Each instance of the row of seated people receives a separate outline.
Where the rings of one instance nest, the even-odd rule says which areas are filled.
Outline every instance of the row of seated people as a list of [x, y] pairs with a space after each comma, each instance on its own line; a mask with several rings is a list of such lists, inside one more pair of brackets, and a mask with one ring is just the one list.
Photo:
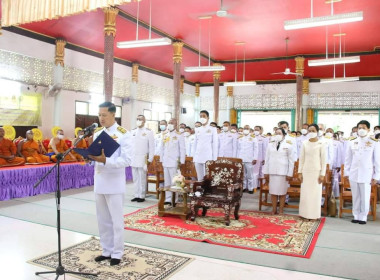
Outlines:
[[[57, 161], [56, 154], [63, 153], [69, 149], [72, 144], [70, 140], [64, 138], [64, 134], [63, 130], [58, 130], [57, 135], [49, 140], [47, 139], [42, 142], [34, 140], [34, 134], [32, 130], [28, 130], [26, 133], [26, 138], [22, 139], [18, 138], [14, 141], [4, 138], [5, 134], [4, 129], [0, 127], [0, 166], [16, 166], [25, 164], [39, 164], [53, 162]], [[67, 162], [82, 161], [84, 160], [82, 156], [72, 151], [66, 155], [63, 161]], [[77, 148], [87, 148], [89, 143], [83, 138], [77, 145]], [[77, 133], [79, 138], [83, 133], [81, 130]]]

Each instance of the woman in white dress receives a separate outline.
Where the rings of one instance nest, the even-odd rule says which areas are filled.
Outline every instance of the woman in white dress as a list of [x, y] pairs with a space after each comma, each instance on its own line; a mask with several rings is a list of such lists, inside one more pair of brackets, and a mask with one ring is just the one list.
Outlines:
[[277, 213], [277, 202], [279, 198], [280, 202], [279, 214], [283, 214], [283, 210], [285, 202], [286, 192], [287, 194], [288, 185], [287, 181], [292, 178], [294, 166], [293, 150], [293, 145], [289, 143], [285, 140], [285, 132], [283, 128], [278, 128], [275, 132], [273, 139], [268, 145], [266, 154], [265, 163], [263, 170], [264, 176], [266, 180], [269, 180], [269, 193], [271, 194], [272, 206], [272, 213], [273, 215]]
[[299, 215], [304, 218], [312, 220], [321, 218], [321, 208], [322, 186], [326, 171], [326, 150], [325, 143], [318, 139], [319, 126], [315, 124], [311, 124], [308, 129], [309, 133], [309, 140], [303, 142], [300, 155], [298, 171], [301, 184], [301, 189], [299, 211]]

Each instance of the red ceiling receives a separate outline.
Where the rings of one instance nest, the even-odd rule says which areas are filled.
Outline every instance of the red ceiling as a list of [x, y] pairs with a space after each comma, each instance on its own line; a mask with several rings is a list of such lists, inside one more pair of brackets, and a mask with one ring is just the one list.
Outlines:
[[[235, 60], [235, 41], [246, 41], [246, 59], [263, 59], [285, 56], [285, 38], [289, 36], [289, 55], [297, 55], [324, 54], [326, 41], [325, 42], [326, 31], [325, 27], [286, 31], [283, 27], [284, 20], [310, 17], [310, 2], [297, 0], [278, 0], [274, 1], [252, 0], [225, 0], [224, 5], [233, 17], [223, 18], [213, 16], [212, 20], [202, 20], [201, 52], [208, 54], [208, 29], [211, 35], [211, 57], [216, 60]], [[171, 36], [182, 40], [187, 44], [197, 49], [199, 48], [199, 21], [196, 16], [215, 13], [220, 7], [220, 0], [152, 0], [152, 25]], [[380, 25], [380, 0], [344, 0], [334, 5], [334, 14], [363, 11], [365, 19], [361, 22], [352, 23], [329, 27], [329, 52], [333, 52], [333, 33], [346, 32], [345, 43], [347, 52], [372, 52], [376, 46], [380, 47], [380, 36], [378, 32]], [[53, 37], [63, 37], [70, 43], [101, 52], [104, 48], [103, 31], [104, 19], [103, 10], [58, 19], [22, 25], [23, 28]], [[171, 46], [130, 49], [117, 49], [115, 43], [115, 57], [139, 63], [147, 67], [171, 74], [173, 67]], [[284, 71], [286, 60], [273, 60], [275, 61], [246, 62], [246, 80], [265, 80], [294, 79], [295, 76], [273, 75], [269, 73]], [[346, 66], [346, 75], [373, 76], [380, 76], [380, 54], [362, 55], [360, 63]], [[194, 82], [212, 82], [212, 73], [187, 73], [183, 71], [184, 66], [198, 66], [198, 54], [185, 48], [183, 52], [182, 73], [187, 80]], [[118, 15], [116, 41], [134, 40], [136, 36], [136, 24]], [[332, 66], [309, 68], [305, 62], [305, 76], [313, 78], [332, 77], [333, 70]], [[330, 15], [331, 5], [322, 0], [314, 0], [314, 16]], [[139, 18], [149, 23], [149, 0], [141, 0]], [[234, 80], [235, 72], [234, 63], [226, 65], [226, 71], [222, 72], [222, 81]], [[119, 6], [126, 14], [136, 16], [138, 2]], [[145, 28], [139, 27], [139, 39], [148, 38], [148, 32]], [[238, 64], [238, 80], [242, 79], [243, 64]], [[289, 66], [294, 72], [295, 64], [293, 59], [289, 59]], [[242, 46], [238, 50], [238, 58], [243, 59]], [[208, 65], [207, 59], [201, 58], [201, 65]], [[341, 67], [337, 67], [337, 75], [342, 75]], [[153, 33], [152, 37], [159, 37]]]

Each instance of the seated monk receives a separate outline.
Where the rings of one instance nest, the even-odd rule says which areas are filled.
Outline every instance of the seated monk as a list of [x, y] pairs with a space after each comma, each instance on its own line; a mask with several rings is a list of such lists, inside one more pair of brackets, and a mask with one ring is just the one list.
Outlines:
[[[52, 138], [49, 144], [48, 149], [48, 153], [50, 153], [54, 152], [54, 155], [51, 156], [51, 160], [55, 162], [57, 162], [56, 155], [58, 154], [62, 154], [67, 150], [69, 149], [66, 143], [63, 139], [64, 139], [64, 133], [61, 129], [57, 131], [57, 136]], [[76, 157], [70, 152], [71, 153], [67, 154], [63, 160], [63, 162], [68, 161], [76, 161]]]
[[[86, 138], [83, 138], [77, 143], [76, 148], [83, 149], [87, 149], [88, 147], [87, 143], [85, 139]], [[84, 158], [79, 154], [73, 151], [73, 155], [76, 157], [77, 161], [84, 161]], [[79, 130], [77, 134], [78, 136], [78, 137], [74, 139], [74, 144], [78, 139], [79, 138], [84, 135], [84, 134], [83, 130]]]
[[22, 165], [26, 162], [25, 161], [24, 159], [20, 157], [16, 157], [16, 155], [17, 149], [15, 145], [12, 141], [5, 138], [4, 139], [5, 134], [5, 130], [1, 127], [0, 128], [0, 166], [11, 166]]
[[27, 163], [46, 163], [50, 162], [50, 158], [49, 157], [42, 154], [42, 145], [38, 143], [33, 139], [34, 135], [33, 131], [29, 129], [26, 133], [26, 139], [19, 143], [18, 148], [18, 153], [25, 158]]

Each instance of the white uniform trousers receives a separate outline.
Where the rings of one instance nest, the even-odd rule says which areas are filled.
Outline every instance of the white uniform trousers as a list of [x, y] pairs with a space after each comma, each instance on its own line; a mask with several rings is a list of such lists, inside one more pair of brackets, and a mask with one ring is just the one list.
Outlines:
[[205, 174], [205, 163], [193, 163], [195, 164], [195, 168], [197, 173], [197, 180], [199, 181], [203, 181]]
[[145, 199], [146, 194], [147, 176], [147, 171], [142, 167], [132, 167], [132, 172], [133, 180], [135, 191], [135, 198], [140, 198]]
[[[176, 175], [177, 169], [176, 167], [164, 167], [164, 186], [167, 187], [172, 186], [174, 185], [172, 181], [174, 176]], [[168, 191], [166, 191], [165, 194], [165, 202], [171, 202], [172, 196], [172, 192]], [[176, 203], [178, 200], [178, 195], [176, 198]]]
[[339, 185], [339, 171], [338, 173], [336, 169], [333, 169], [332, 174], [333, 175], [332, 180], [332, 189], [334, 196], [335, 197], [339, 197], [340, 192]]
[[353, 204], [353, 211], [354, 219], [356, 220], [363, 221], [367, 221], [367, 216], [369, 211], [370, 201], [371, 187], [370, 183], [358, 183], [350, 180], [350, 185], [352, 194]]
[[253, 180], [253, 173], [254, 165], [252, 165], [252, 162], [245, 162], [244, 165], [244, 176], [243, 189], [248, 189], [248, 191], [253, 191], [254, 187]]
[[253, 167], [253, 188], [256, 189], [259, 185], [259, 178], [263, 178], [264, 176], [263, 171], [262, 173], [263, 166], [262, 161], [257, 161], [257, 162]]
[[99, 194], [95, 193], [96, 209], [98, 224], [100, 239], [100, 243], [103, 249], [102, 255], [107, 257], [111, 255], [111, 258], [121, 259], [123, 255], [124, 251], [124, 220], [123, 213], [124, 193], [118, 194]]

